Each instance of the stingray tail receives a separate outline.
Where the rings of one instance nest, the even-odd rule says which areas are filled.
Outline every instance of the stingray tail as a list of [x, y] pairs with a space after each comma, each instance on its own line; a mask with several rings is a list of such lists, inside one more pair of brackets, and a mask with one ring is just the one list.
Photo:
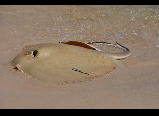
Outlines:
[[117, 42], [116, 41], [117, 46], [123, 50], [123, 52], [121, 53], [116, 53], [112, 54], [112, 57], [116, 59], [123, 59], [131, 55], [131, 54], [130, 50], [126, 47], [122, 45]]
[[126, 58], [131, 55], [131, 54], [130, 50], [126, 47], [122, 45], [117, 42], [115, 43], [117, 44], [114, 44], [106, 42], [89, 42], [86, 44], [105, 44], [113, 46], [118, 48], [122, 50], [124, 52], [120, 53], [109, 53], [109, 55], [113, 58], [118, 60]]

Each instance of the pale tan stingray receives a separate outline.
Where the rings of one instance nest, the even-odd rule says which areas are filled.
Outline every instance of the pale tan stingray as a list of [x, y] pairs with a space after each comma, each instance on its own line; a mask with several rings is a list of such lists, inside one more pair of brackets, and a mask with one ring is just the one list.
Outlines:
[[22, 52], [17, 55], [11, 62], [11, 63], [14, 67], [22, 72], [29, 74], [31, 77], [36, 78], [42, 81], [48, 82], [52, 84], [58, 84], [73, 83], [92, 79], [100, 76], [110, 72], [117, 67], [116, 66], [115, 60], [124, 58], [129, 57], [130, 53], [129, 49], [119, 44], [115, 45], [111, 43], [112, 46], [116, 46], [123, 50], [123, 53], [117, 54], [110, 54], [104, 53], [101, 51], [90, 45], [88, 45], [92, 43], [86, 44], [81, 42], [73, 41], [68, 41], [70, 42], [52, 43], [44, 43], [35, 45], [31, 45], [24, 48]]

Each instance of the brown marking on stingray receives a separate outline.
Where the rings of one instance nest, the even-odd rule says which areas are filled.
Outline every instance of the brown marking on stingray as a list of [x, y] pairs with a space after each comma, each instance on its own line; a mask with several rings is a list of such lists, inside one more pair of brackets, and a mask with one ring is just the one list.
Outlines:
[[89, 45], [82, 42], [74, 41], [68, 41], [66, 42], [62, 42], [60, 43], [71, 45], [83, 47], [89, 49], [96, 50], [96, 49]]
[[73, 71], [75, 71], [85, 74], [89, 75], [89, 74], [80, 70], [76, 68], [72, 68]]
[[13, 70], [14, 68], [17, 72], [18, 71], [20, 70], [16, 67], [13, 67]]

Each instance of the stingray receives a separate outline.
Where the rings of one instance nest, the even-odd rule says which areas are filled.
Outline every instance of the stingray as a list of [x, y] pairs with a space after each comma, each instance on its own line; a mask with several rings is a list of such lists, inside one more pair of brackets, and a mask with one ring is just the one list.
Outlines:
[[[120, 53], [106, 53], [101, 50], [98, 49], [93, 46], [93, 42], [86, 43], [75, 41], [66, 41], [68, 42], [52, 43], [43, 43], [34, 45], [30, 45], [23, 48], [22, 52], [19, 53], [11, 62], [11, 64], [14, 68], [15, 69], [19, 70], [24, 73], [28, 74], [29, 77], [35, 78], [44, 82], [45, 82], [57, 85], [69, 83], [73, 83], [80, 82], [88, 80], [92, 80], [94, 78], [99, 77], [112, 71], [117, 66], [115, 60], [118, 60], [123, 59], [129, 56], [131, 51], [127, 48], [118, 43], [115, 44], [107, 43], [106, 44], [116, 47], [122, 50], [124, 52]], [[97, 45], [99, 42], [96, 42]], [[100, 42], [100, 43], [104, 43], [105, 42]]]

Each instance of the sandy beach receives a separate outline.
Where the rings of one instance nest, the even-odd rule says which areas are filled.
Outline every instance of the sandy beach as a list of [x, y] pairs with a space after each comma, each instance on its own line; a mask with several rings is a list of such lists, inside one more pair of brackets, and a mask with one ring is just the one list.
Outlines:
[[[46, 108], [60, 108], [79, 109], [83, 108], [87, 109], [110, 108], [116, 109], [125, 108], [137, 108], [141, 109], [146, 108], [159, 108], [159, 52], [159, 6], [125, 6], [103, 6], [51, 6], [35, 6], [31, 5], [23, 6], [4, 6], [0, 6], [0, 48], [1, 52], [0, 57], [0, 109], [9, 108], [40, 108], [38, 109]], [[132, 55], [122, 61], [124, 65], [123, 66], [119, 66], [109, 74], [99, 77], [90, 81], [71, 84], [51, 86], [27, 77], [27, 75], [15, 70], [10, 64], [10, 62], [22, 49], [25, 46], [41, 43], [57, 43], [63, 41], [70, 41], [70, 40], [86, 42], [95, 41], [104, 41], [113, 43], [118, 42], [127, 47], [131, 50]]]

